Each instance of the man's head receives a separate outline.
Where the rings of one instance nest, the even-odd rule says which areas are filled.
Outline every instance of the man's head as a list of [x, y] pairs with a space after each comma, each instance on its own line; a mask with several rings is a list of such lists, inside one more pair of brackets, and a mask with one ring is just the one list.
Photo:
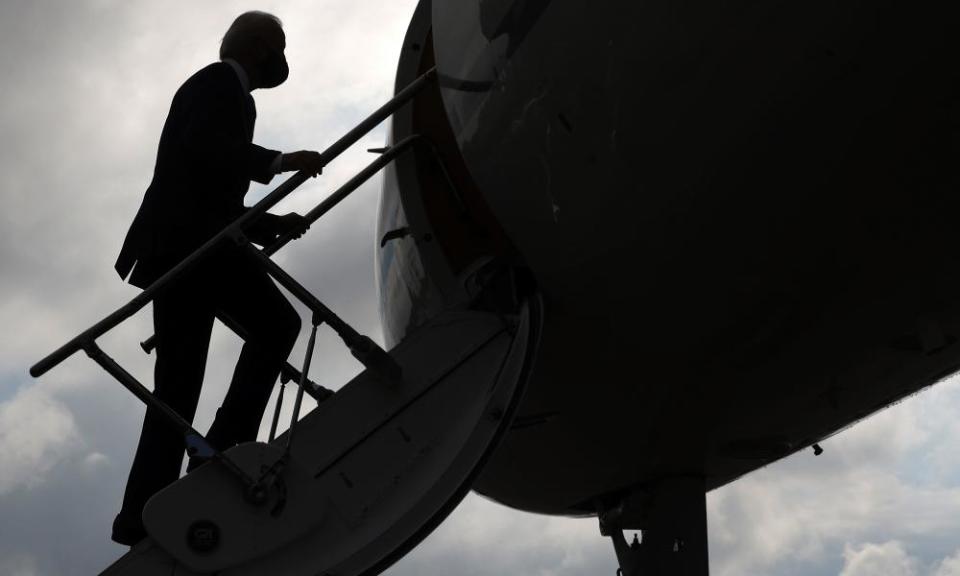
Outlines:
[[281, 21], [276, 16], [263, 12], [251, 11], [242, 14], [235, 19], [223, 38], [220, 49], [220, 59], [230, 58], [236, 60], [244, 69], [250, 78], [251, 88], [271, 88], [279, 85], [285, 81], [289, 73], [289, 69], [284, 53], [286, 43]]

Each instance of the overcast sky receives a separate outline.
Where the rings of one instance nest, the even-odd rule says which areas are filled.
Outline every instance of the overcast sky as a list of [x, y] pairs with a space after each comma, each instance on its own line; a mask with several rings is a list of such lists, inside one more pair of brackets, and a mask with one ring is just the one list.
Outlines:
[[[391, 95], [398, 51], [415, 0], [172, 1], [88, 0], [4, 0], [0, 5], [0, 318], [0, 576], [96, 574], [126, 549], [109, 541], [110, 524], [120, 500], [143, 415], [142, 405], [80, 354], [36, 381], [27, 376], [28, 366], [136, 294], [111, 271], [114, 258], [151, 175], [158, 137], [173, 93], [185, 78], [216, 58], [219, 39], [235, 15], [254, 8], [275, 12], [285, 23], [292, 77], [276, 91], [257, 91], [259, 144], [283, 150], [324, 148]], [[951, 379], [825, 442], [822, 457], [806, 451], [708, 495], [711, 566], [714, 575], [960, 576], [960, 384]], [[541, 517], [516, 512], [471, 495], [433, 535], [388, 574], [459, 574], [614, 575], [613, 546], [599, 535], [596, 521]], [[377, 182], [372, 182], [315, 226], [304, 239], [277, 255], [278, 261], [362, 332], [381, 338], [372, 275]], [[204, 391], [195, 425], [205, 431], [222, 396], [240, 345], [233, 336], [218, 327], [214, 335]], [[150, 386], [152, 361], [136, 344], [153, 331], [147, 309], [101, 340], [103, 347]], [[380, 129], [280, 208], [305, 211], [370, 159], [364, 148], [382, 145], [385, 133]], [[315, 364], [319, 382], [338, 389], [359, 367], [329, 333], [324, 333]], [[256, 186], [247, 200], [254, 200], [266, 190]]]

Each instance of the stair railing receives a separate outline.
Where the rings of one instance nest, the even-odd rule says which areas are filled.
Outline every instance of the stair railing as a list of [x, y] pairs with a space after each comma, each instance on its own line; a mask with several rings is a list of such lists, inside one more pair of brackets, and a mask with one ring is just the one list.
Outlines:
[[[151, 409], [155, 409], [171, 425], [183, 435], [188, 454], [220, 462], [243, 483], [249, 501], [258, 505], [265, 500], [265, 474], [255, 480], [227, 457], [211, 446], [204, 437], [173, 409], [159, 399], [98, 346], [96, 340], [143, 308], [174, 281], [193, 269], [223, 243], [232, 242], [251, 253], [274, 279], [307, 306], [313, 312], [310, 342], [301, 373], [287, 363], [281, 369], [281, 379], [298, 380], [299, 388], [287, 446], [293, 438], [292, 429], [297, 420], [303, 393], [318, 393], [318, 387], [309, 380], [308, 374], [317, 327], [324, 322], [335, 330], [356, 358], [385, 382], [395, 385], [401, 381], [401, 369], [388, 354], [368, 337], [358, 333], [272, 260], [270, 256], [294, 238], [294, 233], [286, 233], [262, 250], [254, 247], [243, 232], [268, 210], [310, 178], [307, 172], [297, 172], [131, 300], [32, 366], [29, 374], [39, 377], [81, 350]], [[410, 100], [437, 77], [434, 67], [412, 82], [376, 111], [321, 153], [323, 166], [328, 164]], [[304, 216], [310, 225], [316, 221], [390, 162], [422, 140], [418, 135], [412, 135], [385, 149], [380, 156]], [[153, 337], [140, 344], [148, 353], [153, 347]], [[239, 327], [228, 321], [227, 325], [240, 333]]]

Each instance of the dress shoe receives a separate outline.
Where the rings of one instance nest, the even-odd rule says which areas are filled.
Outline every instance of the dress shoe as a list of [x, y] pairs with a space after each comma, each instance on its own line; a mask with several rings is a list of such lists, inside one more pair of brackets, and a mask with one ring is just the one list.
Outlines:
[[143, 526], [142, 521], [139, 515], [131, 516], [122, 512], [116, 516], [112, 526], [112, 533], [111, 538], [114, 542], [132, 547], [148, 536]]

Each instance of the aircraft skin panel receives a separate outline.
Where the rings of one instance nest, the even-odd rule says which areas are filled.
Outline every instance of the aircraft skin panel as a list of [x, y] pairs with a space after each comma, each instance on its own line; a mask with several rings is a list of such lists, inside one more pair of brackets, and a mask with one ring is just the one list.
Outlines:
[[[530, 271], [546, 300], [541, 355], [514, 426], [474, 486], [479, 492], [513, 507], [552, 514], [592, 514], [593, 500], [666, 477], [702, 474], [713, 489], [821, 439], [954, 372], [960, 364], [960, 282], [952, 219], [959, 209], [955, 169], [959, 77], [951, 58], [957, 51], [951, 6], [886, 6], [871, 2], [799, 3], [587, 2], [580, 0], [453, 0], [432, 5], [430, 25], [420, 22], [417, 35], [432, 42], [444, 112], [470, 179], [512, 246], [507, 258]], [[421, 263], [444, 297], [420, 301], [441, 308], [469, 297], [440, 240], [422, 241], [438, 223], [417, 198], [425, 193], [416, 169], [398, 164], [396, 178], [385, 181], [384, 196], [401, 196]], [[404, 54], [396, 84], [411, 80], [423, 55]], [[415, 117], [394, 123], [394, 138], [417, 130]]]
[[[379, 297], [381, 321], [389, 349], [395, 346], [412, 330], [439, 314], [442, 309], [442, 298], [434, 281], [426, 272], [420, 253], [410, 235], [397, 235], [397, 237], [377, 246], [377, 259], [376, 274]], [[382, 240], [388, 233], [409, 228], [409, 224], [398, 194], [382, 193], [380, 199], [377, 239]], [[389, 164], [384, 168], [383, 181], [388, 184], [397, 181], [395, 164]]]

